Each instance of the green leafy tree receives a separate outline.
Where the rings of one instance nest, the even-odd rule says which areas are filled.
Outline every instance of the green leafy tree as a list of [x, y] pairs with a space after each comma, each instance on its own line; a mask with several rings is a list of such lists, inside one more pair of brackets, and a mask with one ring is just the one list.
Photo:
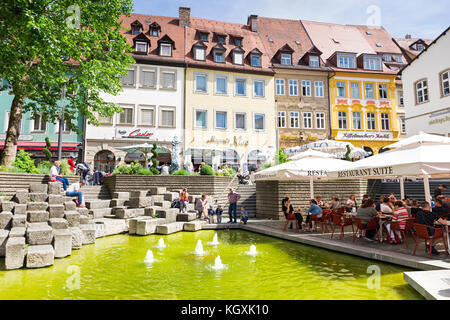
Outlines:
[[32, 173], [39, 173], [39, 171], [36, 167], [34, 162], [31, 158], [30, 154], [25, 151], [22, 148], [17, 154], [17, 156], [13, 162], [13, 166], [21, 172]]
[[350, 145], [346, 145], [347, 153], [346, 151], [345, 157], [347, 161], [352, 161], [350, 157], [351, 150]]
[[19, 132], [19, 124], [22, 118], [22, 114], [29, 111], [33, 114], [42, 113], [49, 123], [57, 123], [60, 116], [60, 99], [63, 86], [67, 89], [64, 118], [72, 130], [79, 133], [82, 129], [77, 127], [75, 120], [79, 115], [84, 116], [89, 124], [100, 125], [97, 116], [108, 117], [122, 110], [118, 106], [105, 102], [100, 96], [101, 91], [116, 96], [122, 88], [120, 78], [126, 74], [126, 68], [135, 61], [129, 54], [131, 48], [122, 34], [121, 17], [132, 12], [132, 0], [1, 0], [0, 5], [0, 77], [6, 80], [6, 85], [2, 88], [14, 96], [11, 109], [3, 154], [0, 165], [10, 166], [16, 155]]
[[278, 151], [277, 155], [275, 157], [275, 164], [281, 164], [291, 161], [289, 160], [288, 160], [286, 155], [281, 148]]
[[212, 167], [208, 165], [203, 165], [200, 170], [200, 175], [214, 175], [214, 171]]
[[50, 141], [48, 137], [45, 138], [46, 147], [42, 149], [47, 161], [50, 162], [52, 158], [52, 152], [50, 151], [51, 145]]
[[151, 155], [150, 161], [152, 165], [150, 169], [155, 175], [159, 175], [160, 173], [156, 167], [158, 166], [158, 162], [157, 158], [159, 154], [157, 150], [157, 144], [155, 143], [153, 143], [153, 148], [151, 149], [152, 157]]

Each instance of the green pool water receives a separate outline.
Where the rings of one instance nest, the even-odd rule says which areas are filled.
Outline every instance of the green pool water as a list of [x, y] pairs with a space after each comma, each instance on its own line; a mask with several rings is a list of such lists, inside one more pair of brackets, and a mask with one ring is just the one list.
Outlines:
[[[55, 260], [55, 265], [48, 268], [30, 270], [0, 271], [0, 299], [195, 299], [267, 299], [271, 300], [286, 299], [302, 300], [309, 299], [421, 299], [420, 295], [403, 280], [402, 272], [409, 270], [392, 265], [350, 256], [244, 231], [217, 231], [220, 244], [216, 247], [207, 245], [213, 238], [215, 231], [203, 231], [195, 233], [179, 233], [168, 236], [135, 237], [123, 235], [97, 239], [96, 243], [73, 252], [71, 257]], [[369, 289], [367, 283], [372, 274], [367, 273], [368, 267], [376, 264], [381, 270], [380, 288]], [[203, 242], [204, 250], [208, 252], [203, 257], [192, 254], [199, 239]], [[226, 269], [216, 271], [211, 268], [219, 254]], [[147, 265], [144, 261], [149, 248], [153, 251], [156, 262]], [[245, 254], [251, 244], [255, 244], [259, 255], [253, 257]], [[162, 250], [155, 247], [161, 237], [168, 246]]]

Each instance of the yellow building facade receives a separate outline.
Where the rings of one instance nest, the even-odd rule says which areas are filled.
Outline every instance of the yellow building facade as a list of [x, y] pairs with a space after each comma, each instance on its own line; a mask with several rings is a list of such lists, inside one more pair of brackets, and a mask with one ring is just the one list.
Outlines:
[[223, 165], [228, 165], [234, 168], [240, 167], [245, 163], [259, 165], [272, 158], [276, 150], [276, 132], [274, 88], [274, 77], [266, 75], [198, 68], [186, 68], [186, 74], [184, 151], [184, 163], [192, 162], [195, 168], [202, 162], [217, 167]]
[[356, 147], [360, 147], [375, 154], [388, 145], [398, 141], [400, 131], [399, 124], [399, 120], [397, 116], [397, 102], [396, 93], [395, 74], [380, 74], [345, 72], [336, 72], [329, 82], [330, 92], [331, 126], [332, 136], [339, 141], [350, 142]]

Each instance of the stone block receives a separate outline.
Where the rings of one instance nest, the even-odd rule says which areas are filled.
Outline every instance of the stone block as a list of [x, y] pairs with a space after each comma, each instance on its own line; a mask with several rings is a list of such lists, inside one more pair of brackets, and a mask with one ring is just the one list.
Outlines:
[[202, 225], [206, 224], [206, 221], [191, 221], [193, 222], [188, 222], [184, 223], [184, 231], [190, 232], [194, 232], [198, 231], [202, 229]]
[[27, 228], [26, 233], [27, 243], [31, 245], [42, 245], [51, 244], [52, 242], [52, 229], [50, 226], [46, 225], [36, 225], [32, 224]]
[[15, 203], [11, 201], [2, 201], [4, 202], [0, 203], [1, 210], [0, 211], [8, 212], [12, 212], [14, 207]]
[[29, 201], [36, 202], [46, 202], [48, 197], [48, 194], [46, 193], [29, 193]]
[[92, 214], [95, 219], [100, 218], [101, 218], [112, 213], [113, 212], [113, 208], [103, 208], [99, 209], [93, 209], [91, 210]]
[[168, 223], [172, 222], [176, 222], [177, 218], [177, 216], [179, 213], [179, 209], [177, 208], [173, 208], [169, 209], [160, 209], [156, 210], [156, 214], [158, 218], [162, 218], [166, 219], [167, 224]]
[[96, 229], [95, 225], [91, 224], [86, 224], [84, 225], [80, 225], [80, 229], [81, 229], [83, 234], [82, 239], [82, 245], [95, 243], [96, 235]]
[[49, 212], [47, 211], [28, 211], [27, 214], [27, 220], [30, 222], [47, 222], [49, 219]]
[[60, 195], [63, 189], [62, 186], [63, 185], [59, 182], [49, 182], [48, 185], [48, 194], [51, 195]]
[[174, 201], [174, 200], [179, 198], [179, 194], [177, 193], [170, 192], [172, 193], [168, 193], [164, 194], [164, 200], [166, 201], [170, 201], [170, 202]]
[[2, 211], [4, 212], [0, 212], [0, 229], [8, 229], [10, 228], [12, 224], [12, 220], [13, 216], [12, 212], [6, 211]]
[[9, 234], [9, 237], [25, 237], [26, 229], [25, 227], [15, 227], [13, 228], [12, 228]]
[[188, 212], [186, 213], [179, 213], [177, 216], [177, 221], [184, 222], [189, 222], [197, 219], [197, 213], [195, 212]]
[[167, 191], [166, 187], [154, 187], [150, 188], [150, 193], [152, 196], [155, 195], [163, 195], [168, 192]]
[[156, 228], [157, 226], [165, 223], [165, 219], [157, 218], [155, 219], [148, 219], [140, 220], [136, 221], [136, 234], [142, 236], [150, 235], [156, 233]]
[[164, 200], [164, 195], [153, 195], [151, 196], [152, 200], [152, 204], [153, 206], [155, 202], [163, 202]]
[[71, 255], [72, 247], [72, 232], [68, 229], [56, 229], [58, 230], [53, 230], [53, 245], [55, 253], [55, 258], [63, 258]]
[[33, 193], [48, 193], [48, 184], [30, 184], [30, 192]]
[[105, 235], [105, 226], [103, 222], [101, 223], [94, 223], [91, 220], [90, 224], [94, 225], [96, 230], [95, 235], [96, 238], [104, 237]]
[[54, 264], [54, 253], [55, 255], [54, 249], [52, 245], [32, 245], [27, 248], [26, 263], [26, 268], [40, 268], [50, 266]]
[[9, 238], [6, 244], [5, 249], [5, 266], [7, 270], [18, 269], [24, 267], [25, 251], [25, 237], [12, 237], [14, 238]]
[[14, 214], [12, 220], [12, 226], [13, 228], [18, 227], [26, 227], [27, 214]]
[[112, 200], [111, 201], [110, 206], [113, 207], [120, 207], [124, 206], [124, 205], [127, 200], [118, 199], [114, 199]]
[[161, 225], [158, 225], [156, 229], [156, 233], [159, 234], [167, 235], [182, 231], [183, 231], [184, 225], [186, 223], [182, 222], [174, 222], [170, 223]]
[[129, 200], [130, 194], [129, 192], [114, 192], [113, 195], [112, 199], [123, 200]]
[[67, 220], [70, 227], [78, 227], [80, 224], [80, 213], [79, 213], [76, 211], [65, 211], [64, 218]]
[[88, 215], [80, 215], [80, 225], [88, 224], [90, 219]]
[[64, 197], [62, 195], [58, 194], [51, 194], [49, 195], [48, 196], [48, 204], [51, 205], [62, 205], [64, 202]]
[[157, 209], [161, 209], [160, 208], [152, 206], [150, 207], [145, 208], [145, 214], [143, 215], [148, 216], [152, 217], [155, 216], [156, 212]]
[[130, 207], [135, 208], [143, 208], [148, 207], [152, 205], [152, 198], [150, 197], [139, 197], [137, 198], [130, 198]]
[[27, 204], [27, 211], [46, 211], [48, 207], [48, 203], [46, 202], [30, 202], [28, 203]]
[[16, 191], [16, 193], [13, 198], [13, 201], [19, 204], [26, 204], [28, 200], [28, 194], [29, 194], [28, 190], [24, 189], [20, 189]]
[[69, 230], [72, 236], [72, 249], [81, 249], [82, 245], [83, 238], [83, 234], [82, 230], [78, 227], [71, 227], [67, 230]]
[[87, 208], [83, 207], [78, 207], [77, 206], [76, 211], [80, 213], [80, 215], [89, 215], [89, 210]]
[[58, 204], [60, 205], [49, 205], [48, 207], [49, 217], [52, 218], [63, 218], [64, 216], [64, 205], [62, 204]]
[[141, 216], [139, 217], [130, 219], [129, 222], [129, 234], [134, 235], [137, 233], [137, 222], [141, 220], [145, 220], [152, 219], [152, 217], [148, 216]]
[[196, 200], [199, 198], [201, 198], [201, 196], [197, 195], [189, 195], [188, 199], [189, 203], [191, 203], [195, 204]]
[[109, 236], [112, 235], [125, 233], [129, 231], [126, 221], [121, 219], [104, 219], [104, 232], [105, 236]]
[[0, 257], [4, 257], [5, 256], [5, 252], [7, 240], [9, 235], [9, 231], [7, 230], [0, 229]]
[[54, 229], [67, 229], [69, 226], [69, 224], [67, 220], [63, 218], [51, 218], [49, 221], [49, 225]]
[[166, 209], [171, 208], [171, 202], [167, 201], [164, 201], [160, 202], [154, 202], [153, 205], [154, 206]]
[[86, 207], [89, 209], [100, 209], [109, 208], [110, 206], [110, 200], [93, 200], [89, 201], [86, 201]]
[[64, 207], [65, 211], [75, 211], [76, 209], [76, 203], [73, 201], [68, 201], [64, 202]]
[[12, 211], [14, 215], [19, 214], [26, 214], [27, 205], [26, 204], [22, 204], [16, 203], [14, 206], [14, 207], [13, 211]]
[[145, 212], [145, 208], [136, 208], [132, 209], [119, 209], [114, 211], [116, 219], [126, 219], [133, 218], [141, 216], [144, 216]]
[[146, 197], [148, 193], [148, 191], [146, 190], [140, 190], [138, 191], [133, 191], [129, 192], [129, 199], [133, 198]]

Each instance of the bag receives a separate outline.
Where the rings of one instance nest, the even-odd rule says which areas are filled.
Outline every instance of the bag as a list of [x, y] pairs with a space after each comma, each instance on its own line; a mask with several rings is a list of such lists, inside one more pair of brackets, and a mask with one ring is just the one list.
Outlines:
[[181, 206], [180, 200], [178, 199], [176, 199], [172, 201], [171, 208], [178, 208], [178, 210]]

